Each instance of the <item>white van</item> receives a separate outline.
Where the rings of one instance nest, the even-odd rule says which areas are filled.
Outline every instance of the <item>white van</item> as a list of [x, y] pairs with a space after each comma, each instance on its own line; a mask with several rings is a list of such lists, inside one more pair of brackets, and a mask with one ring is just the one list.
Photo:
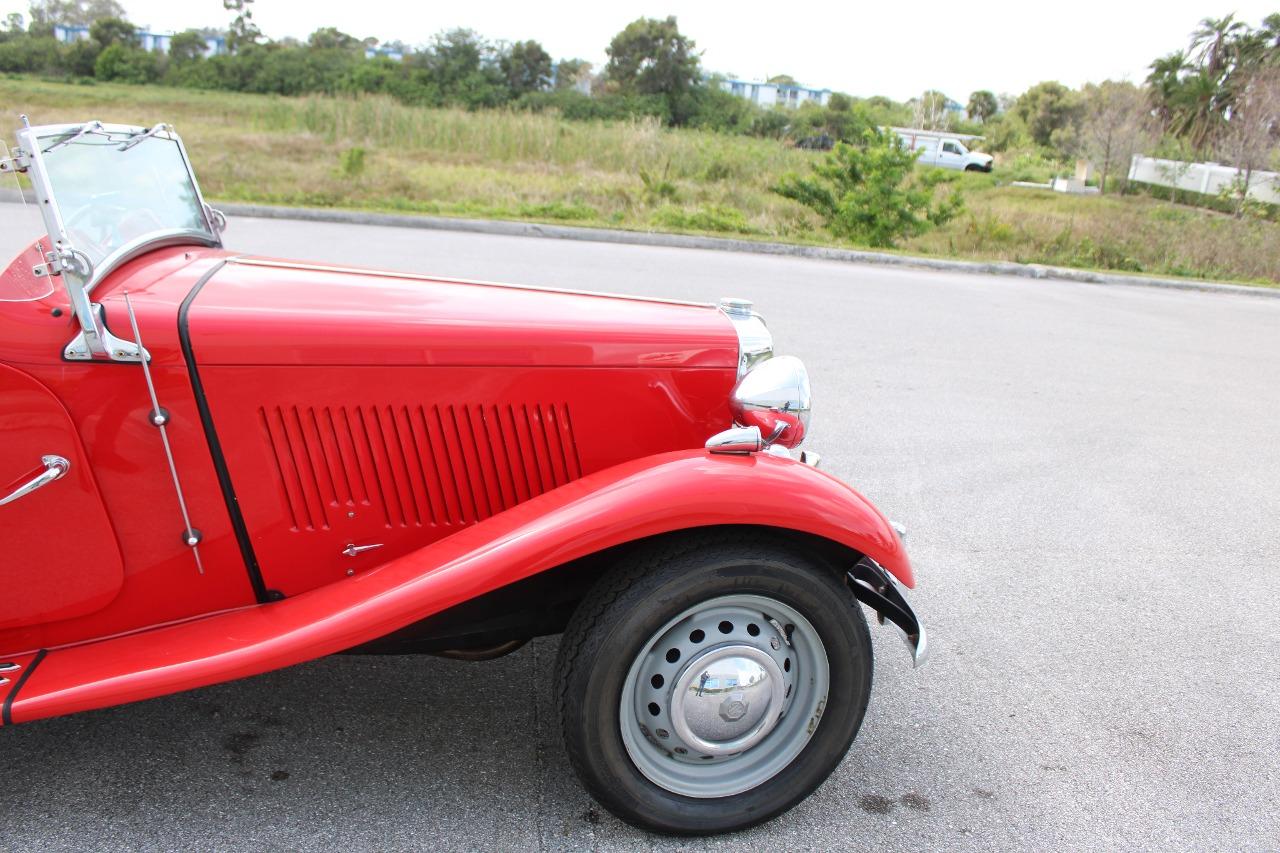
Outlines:
[[989, 154], [968, 150], [959, 135], [948, 135], [942, 132], [892, 128], [908, 148], [920, 152], [918, 162], [924, 165], [966, 171], [992, 172], [994, 158]]

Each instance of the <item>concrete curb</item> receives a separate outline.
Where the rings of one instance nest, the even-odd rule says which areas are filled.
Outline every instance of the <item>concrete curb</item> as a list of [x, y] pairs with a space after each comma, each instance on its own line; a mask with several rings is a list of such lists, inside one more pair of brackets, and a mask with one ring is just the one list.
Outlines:
[[955, 272], [1057, 279], [1094, 284], [1140, 286], [1280, 298], [1280, 289], [1191, 279], [1152, 278], [1031, 264], [955, 260], [836, 248], [687, 235], [568, 226], [501, 220], [481, 220], [330, 209], [281, 207], [265, 205], [226, 203], [219, 207], [230, 216], [240, 216], [445, 230], [516, 237], [538, 237], [634, 245], [727, 251], [918, 268]]
[[[1055, 279], [1094, 284], [1138, 286], [1280, 298], [1280, 288], [1231, 284], [1193, 279], [1154, 278], [1012, 262], [981, 262], [901, 255], [879, 252], [724, 238], [558, 225], [504, 220], [480, 220], [322, 208], [303, 208], [223, 202], [217, 206], [230, 216], [234, 216], [455, 231], [503, 236], [536, 237], [620, 244], [739, 252], [926, 269], [973, 274], [989, 274], [1041, 279]], [[0, 189], [0, 201], [20, 202], [17, 191]]]

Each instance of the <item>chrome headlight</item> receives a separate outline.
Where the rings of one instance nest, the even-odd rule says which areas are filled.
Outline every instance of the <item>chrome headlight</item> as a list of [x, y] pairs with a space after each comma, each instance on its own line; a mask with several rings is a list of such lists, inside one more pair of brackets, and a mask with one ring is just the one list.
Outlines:
[[773, 354], [773, 339], [761, 316], [753, 311], [753, 303], [749, 300], [725, 297], [721, 299], [718, 306], [733, 323], [739, 342], [739, 355], [737, 369], [737, 376], [742, 377], [756, 365], [770, 358]]
[[766, 444], [777, 444], [791, 449], [801, 444], [807, 431], [811, 408], [811, 391], [807, 371], [800, 359], [793, 356], [780, 356], [763, 361], [739, 379], [730, 397], [730, 407], [736, 424], [747, 427], [758, 427]]

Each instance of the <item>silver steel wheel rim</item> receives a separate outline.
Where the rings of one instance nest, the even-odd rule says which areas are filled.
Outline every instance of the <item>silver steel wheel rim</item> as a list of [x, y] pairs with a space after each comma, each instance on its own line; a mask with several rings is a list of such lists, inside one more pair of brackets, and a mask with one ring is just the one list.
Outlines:
[[696, 798], [723, 798], [755, 788], [782, 771], [799, 755], [817, 729], [829, 691], [829, 665], [826, 651], [813, 625], [795, 609], [775, 599], [755, 594], [734, 594], [707, 600], [680, 613], [648, 639], [630, 666], [622, 688], [619, 711], [622, 738], [630, 760], [649, 781], [673, 793]]

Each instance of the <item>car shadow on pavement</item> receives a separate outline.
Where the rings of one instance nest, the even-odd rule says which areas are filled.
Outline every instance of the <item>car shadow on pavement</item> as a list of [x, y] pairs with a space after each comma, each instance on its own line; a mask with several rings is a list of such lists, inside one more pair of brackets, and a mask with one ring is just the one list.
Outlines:
[[[655, 839], [618, 821], [594, 803], [581, 788], [562, 750], [551, 692], [557, 637], [538, 639], [509, 656], [485, 663], [465, 663], [424, 656], [336, 656], [248, 679], [131, 705], [0, 729], [7, 778], [0, 795], [0, 820], [9, 835], [42, 850], [102, 847], [167, 850], [178, 848], [331, 849], [336, 846], [387, 849], [447, 849], [582, 848], [607, 840], [612, 846], [649, 848]], [[770, 826], [774, 832], [810, 822], [809, 807], [803, 806]], [[850, 758], [841, 769], [860, 779], [866, 771]], [[829, 805], [833, 791], [814, 800]]]

